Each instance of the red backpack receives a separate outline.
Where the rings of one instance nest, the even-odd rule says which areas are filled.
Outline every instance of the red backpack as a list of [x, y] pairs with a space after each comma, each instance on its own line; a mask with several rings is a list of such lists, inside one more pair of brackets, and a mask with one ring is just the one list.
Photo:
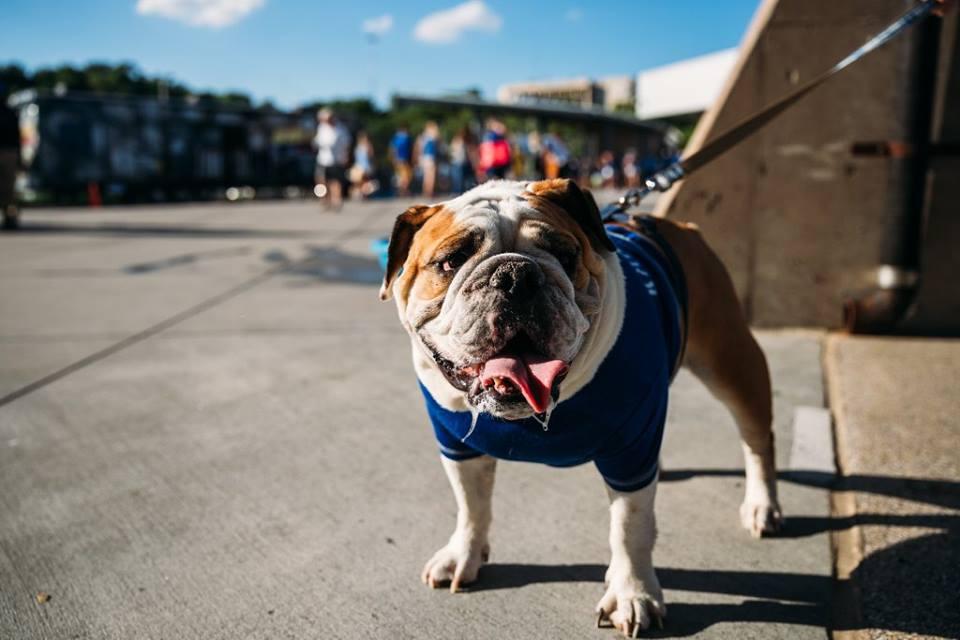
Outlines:
[[511, 154], [509, 144], [506, 139], [501, 137], [491, 140], [485, 140], [481, 143], [479, 151], [480, 155], [480, 165], [482, 169], [495, 168], [507, 166], [510, 164]]

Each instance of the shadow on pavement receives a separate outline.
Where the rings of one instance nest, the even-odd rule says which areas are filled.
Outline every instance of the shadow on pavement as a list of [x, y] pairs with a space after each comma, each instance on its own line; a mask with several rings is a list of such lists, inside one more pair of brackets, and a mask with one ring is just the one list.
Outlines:
[[[669, 616], [664, 631], [647, 631], [643, 637], [685, 637], [695, 635], [718, 623], [773, 623], [811, 626], [841, 630], [875, 629], [955, 638], [960, 628], [960, 597], [956, 588], [960, 581], [960, 546], [952, 534], [937, 534], [913, 539], [893, 546], [865, 558], [854, 572], [853, 584], [885, 584], [888, 588], [872, 589], [868, 597], [889, 601], [878, 603], [892, 607], [891, 619], [839, 624], [836, 620], [848, 618], [834, 615], [831, 605], [835, 591], [849, 586], [846, 582], [837, 582], [828, 576], [789, 573], [658, 568], [657, 573], [664, 589], [744, 597], [745, 601], [737, 603], [711, 603], [667, 602]], [[602, 584], [606, 567], [598, 564], [548, 565], [515, 564], [493, 564], [483, 567], [478, 583], [471, 586], [470, 591], [512, 589], [540, 583], [587, 582]]]
[[493, 563], [482, 567], [478, 582], [470, 586], [470, 591], [480, 591], [518, 588], [532, 584], [566, 582], [588, 582], [603, 583], [606, 566], [598, 564], [540, 565], [530, 564], [503, 564]]
[[[960, 510], [960, 482], [945, 480], [887, 476], [863, 475], [837, 476], [823, 472], [798, 470], [800, 471], [783, 471], [778, 474], [779, 480], [801, 485], [843, 491], [851, 491], [874, 494], [915, 501], [946, 508]], [[743, 477], [743, 470], [727, 469], [682, 469], [662, 471], [659, 478], [660, 482], [672, 482], [685, 480], [697, 477]]]
[[251, 251], [249, 247], [240, 247], [201, 252], [182, 254], [158, 260], [133, 264], [122, 268], [125, 273], [138, 275], [151, 273], [171, 268], [191, 265], [204, 260], [233, 257], [245, 255]]
[[861, 620], [851, 627], [903, 631], [929, 637], [960, 638], [960, 536], [956, 527], [959, 519], [953, 518], [954, 529], [912, 538], [877, 551], [864, 558], [853, 572], [850, 581], [859, 600]]
[[379, 286], [383, 277], [383, 271], [376, 258], [347, 253], [337, 248], [313, 245], [307, 247], [307, 255], [294, 261], [281, 250], [268, 251], [263, 257], [266, 261], [276, 263], [289, 263], [289, 267], [282, 270], [281, 275], [292, 276], [302, 278], [297, 284], [301, 286], [327, 282], [343, 282]]
[[[823, 601], [823, 590], [830, 587], [831, 579], [825, 576], [766, 572], [726, 571], [669, 568], [657, 567], [657, 574], [663, 588], [678, 590], [814, 603]], [[542, 565], [516, 563], [508, 564], [492, 564], [482, 567], [481, 579], [470, 591], [478, 591], [517, 588], [533, 584], [563, 582], [588, 582], [603, 583], [606, 565], [596, 564]]]
[[[657, 568], [657, 574], [664, 589], [741, 596], [747, 598], [745, 602], [714, 604], [667, 602], [668, 617], [664, 631], [646, 631], [643, 637], [682, 637], [694, 635], [718, 623], [727, 622], [745, 622], [799, 624], [827, 628], [829, 621], [829, 601], [833, 580], [826, 576], [764, 572], [718, 571], [665, 568]], [[554, 565], [492, 564], [481, 569], [480, 581], [470, 589], [476, 591], [517, 588], [536, 583], [567, 582], [591, 582], [602, 584], [606, 567], [598, 564]]]

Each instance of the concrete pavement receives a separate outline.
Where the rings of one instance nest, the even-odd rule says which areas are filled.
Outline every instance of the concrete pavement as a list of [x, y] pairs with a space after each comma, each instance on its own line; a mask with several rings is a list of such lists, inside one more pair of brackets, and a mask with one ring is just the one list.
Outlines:
[[[419, 568], [453, 528], [454, 507], [408, 362], [410, 349], [391, 305], [377, 301], [378, 268], [367, 247], [371, 238], [387, 233], [401, 202], [350, 204], [341, 215], [321, 214], [312, 203], [259, 203], [26, 212], [23, 232], [0, 238], [0, 638], [110, 638], [615, 637], [612, 631], [592, 628], [608, 553], [605, 490], [591, 466], [562, 470], [523, 464], [501, 464], [497, 484], [492, 559], [474, 590], [455, 596], [420, 585]], [[803, 473], [794, 409], [822, 405], [819, 332], [763, 332], [760, 337], [773, 368], [782, 501], [789, 521], [783, 537], [755, 542], [738, 526], [737, 510], [742, 490], [740, 451], [732, 420], [695, 380], [683, 372], [674, 385], [658, 504], [660, 536], [655, 558], [670, 610], [663, 637], [823, 638], [831, 617], [832, 580], [829, 545], [828, 472]]]
[[960, 435], [958, 383], [960, 379], [960, 341], [950, 340], [833, 336], [829, 339], [825, 362], [830, 382], [830, 402], [836, 417], [838, 452], [843, 476], [835, 496], [838, 563], [844, 617], [839, 627], [850, 632], [843, 637], [870, 638], [960, 637]]

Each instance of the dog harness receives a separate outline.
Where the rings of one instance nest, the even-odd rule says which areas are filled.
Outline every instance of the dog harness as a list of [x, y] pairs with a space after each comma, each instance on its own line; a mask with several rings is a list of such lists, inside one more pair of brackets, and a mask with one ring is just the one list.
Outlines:
[[593, 461], [607, 484], [616, 491], [631, 492], [647, 486], [656, 476], [666, 414], [669, 384], [682, 356], [686, 314], [686, 289], [682, 270], [670, 247], [659, 237], [652, 222], [639, 220], [639, 231], [612, 223], [605, 228], [615, 246], [625, 279], [626, 291], [625, 318], [619, 335], [591, 381], [571, 397], [557, 404], [546, 427], [533, 417], [514, 421], [502, 420], [489, 414], [451, 411], [440, 406], [421, 382], [421, 389], [440, 450], [445, 457], [460, 461], [486, 454], [501, 459], [535, 462], [561, 467], [573, 466]]

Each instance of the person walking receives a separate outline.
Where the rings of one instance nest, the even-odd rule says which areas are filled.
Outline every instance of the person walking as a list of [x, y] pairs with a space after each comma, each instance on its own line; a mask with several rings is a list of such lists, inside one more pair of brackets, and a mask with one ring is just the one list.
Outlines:
[[542, 147], [543, 151], [543, 160], [545, 179], [566, 178], [571, 177], [570, 172], [570, 152], [557, 133], [548, 133], [544, 138]]
[[463, 127], [453, 138], [450, 143], [449, 152], [451, 167], [451, 187], [454, 194], [459, 195], [475, 185], [473, 162], [472, 157], [475, 153], [475, 143], [469, 127]]
[[639, 160], [635, 148], [629, 148], [624, 155], [622, 161], [622, 171], [624, 178], [624, 186], [628, 188], [633, 188], [639, 186], [640, 182]]
[[410, 183], [412, 176], [413, 141], [405, 125], [400, 125], [390, 143], [390, 154], [393, 164], [397, 191], [399, 196], [408, 196], [410, 192]]
[[427, 198], [432, 198], [435, 192], [439, 149], [439, 127], [434, 121], [428, 121], [419, 142], [418, 164], [422, 174], [422, 194]]
[[2, 215], [3, 229], [13, 229], [17, 227], [19, 222], [19, 211], [16, 200], [15, 191], [16, 175], [20, 165], [20, 139], [19, 122], [16, 112], [9, 106], [7, 94], [4, 87], [0, 85], [0, 211]]
[[601, 186], [604, 188], [612, 188], [616, 186], [617, 173], [616, 166], [615, 157], [612, 151], [606, 150], [601, 153], [598, 163], [598, 168]]
[[542, 179], [543, 174], [542, 149], [542, 143], [540, 133], [536, 130], [528, 133], [525, 139], [523, 147], [525, 152], [524, 157], [524, 179]]
[[362, 131], [357, 134], [357, 140], [354, 149], [354, 163], [350, 170], [349, 178], [353, 186], [353, 193], [354, 197], [364, 198], [370, 195], [377, 189], [373, 181], [374, 175], [374, 151], [367, 132]]
[[328, 208], [340, 210], [343, 200], [343, 186], [346, 168], [349, 162], [351, 138], [349, 132], [336, 118], [331, 110], [324, 108], [317, 112], [318, 126], [314, 142], [317, 149], [317, 169], [315, 193], [323, 200]]

